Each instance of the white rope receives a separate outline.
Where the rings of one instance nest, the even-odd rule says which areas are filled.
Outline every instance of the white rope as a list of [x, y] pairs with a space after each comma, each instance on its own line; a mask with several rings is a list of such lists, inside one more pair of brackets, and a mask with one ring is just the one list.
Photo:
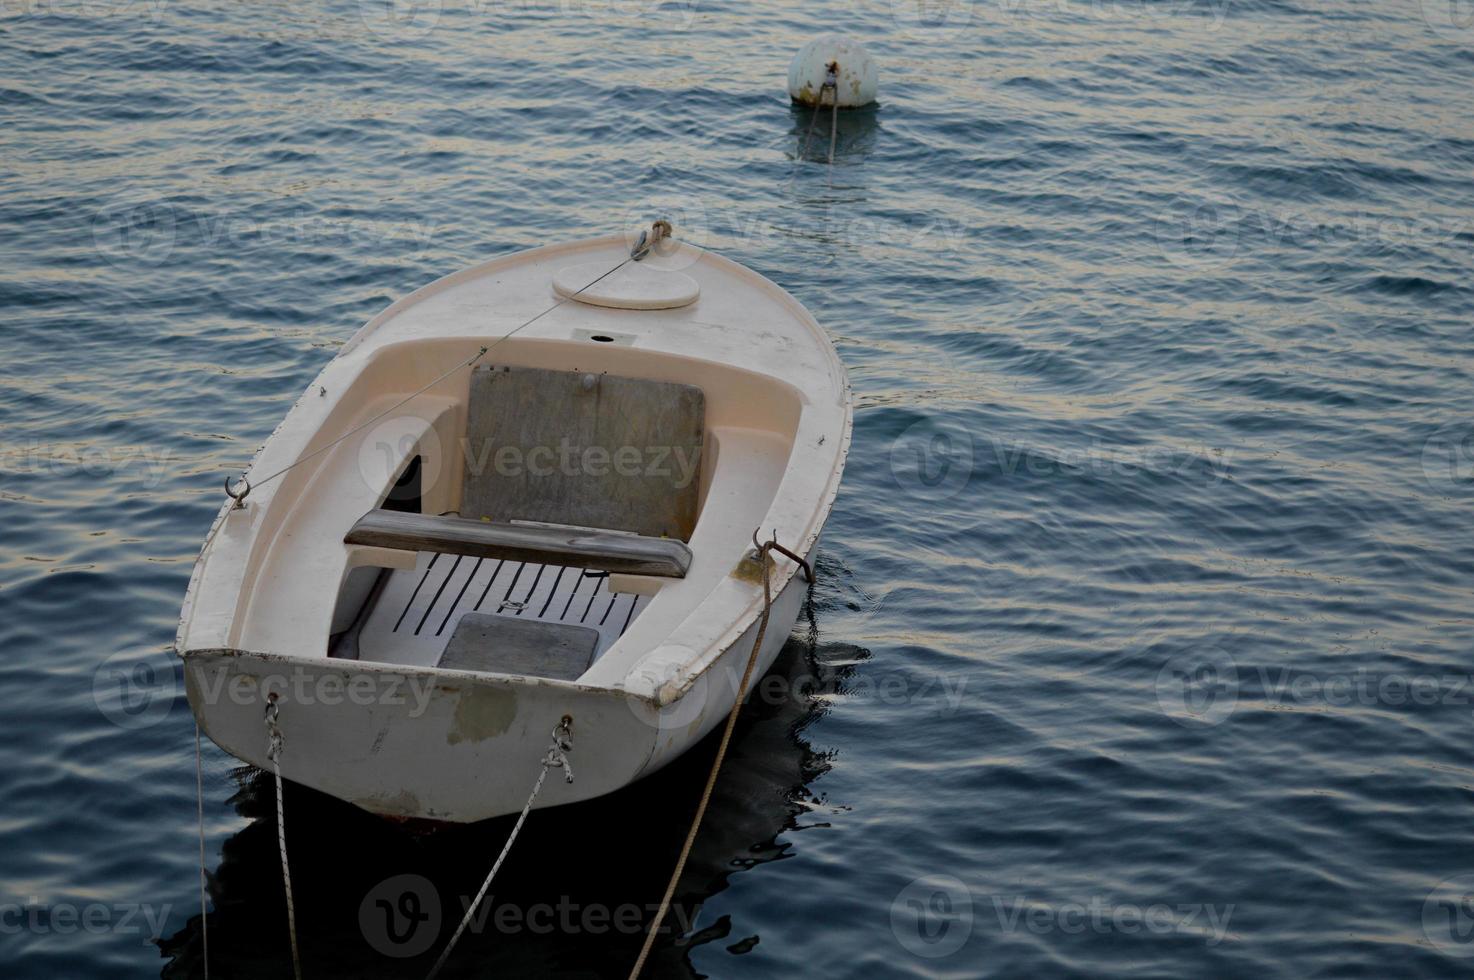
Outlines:
[[302, 978], [295, 918], [295, 911], [284, 823], [283, 784], [279, 762], [284, 740], [277, 722], [278, 712], [277, 695], [273, 693], [269, 697], [264, 720], [268, 731], [268, 758], [272, 765], [275, 779], [277, 830], [287, 911], [289, 934], [294, 976], [298, 980]]
[[195, 725], [195, 762], [197, 786], [197, 800], [199, 843], [199, 884], [204, 975], [205, 980], [209, 980], [207, 900], [204, 810], [201, 747], [201, 732], [197, 719]]
[[484, 898], [493, 880], [509, 853], [538, 795], [551, 768], [563, 768], [568, 783], [573, 782], [573, 773], [566, 753], [572, 750], [571, 731], [572, 718], [565, 715], [553, 732], [551, 745], [547, 754], [542, 760], [541, 769], [530, 794], [501, 851], [453, 935], [427, 976], [427, 980], [433, 980], [440, 972], [455, 946], [474, 917], [476, 909]]

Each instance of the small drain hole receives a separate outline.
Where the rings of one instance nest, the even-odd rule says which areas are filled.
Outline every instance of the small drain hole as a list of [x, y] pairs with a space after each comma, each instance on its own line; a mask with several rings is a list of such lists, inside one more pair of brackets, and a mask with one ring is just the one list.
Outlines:
[[593, 335], [589, 338], [595, 342], [606, 343], [612, 343], [614, 339], [610, 336], [599, 334], [601, 335]]

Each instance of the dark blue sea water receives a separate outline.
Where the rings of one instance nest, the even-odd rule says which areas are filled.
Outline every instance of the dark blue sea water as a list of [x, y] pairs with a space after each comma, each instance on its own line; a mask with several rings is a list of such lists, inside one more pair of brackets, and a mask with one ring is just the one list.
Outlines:
[[[853, 455], [824, 543], [812, 608], [742, 726], [678, 899], [683, 935], [661, 941], [652, 977], [1462, 977], [1474, 973], [1474, 338], [1474, 17], [1449, 0], [982, 0], [972, 3], [475, 0], [240, 4], [213, 0], [8, 0], [0, 9], [0, 959], [5, 977], [202, 976], [192, 722], [170, 646], [189, 571], [222, 490], [356, 326], [411, 288], [496, 254], [670, 215], [684, 237], [758, 269], [796, 294], [831, 331], [858, 393]], [[536, 814], [453, 967], [466, 976], [624, 977], [674, 857], [712, 751], [710, 745], [658, 777], [599, 803]], [[438, 901], [446, 931], [504, 839], [507, 823], [416, 835], [304, 790], [285, 797], [305, 969], [308, 977], [421, 977], [434, 957], [398, 944]], [[270, 786], [207, 743], [204, 756], [211, 975], [280, 978], [290, 971]], [[841, 119], [836, 161], [796, 158], [809, 118], [786, 103], [783, 72], [799, 44], [833, 27], [860, 38], [882, 63], [882, 105]]]

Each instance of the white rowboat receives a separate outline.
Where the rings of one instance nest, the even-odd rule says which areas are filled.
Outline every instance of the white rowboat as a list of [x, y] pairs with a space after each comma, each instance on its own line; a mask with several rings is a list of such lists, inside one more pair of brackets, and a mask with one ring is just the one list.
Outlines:
[[[252, 765], [269, 769], [266, 705], [274, 702], [283, 776], [386, 816], [468, 822], [519, 811], [559, 720], [571, 717], [573, 781], [548, 779], [536, 805], [558, 805], [609, 793], [666, 765], [722, 722], [731, 708], [765, 605], [754, 531], [810, 558], [839, 486], [852, 429], [846, 371], [822, 328], [800, 304], [772, 282], [726, 259], [666, 238], [635, 260], [623, 236], [548, 246], [500, 258], [440, 280], [396, 302], [358, 331], [298, 400], [246, 472], [241, 505], [227, 499], [193, 570], [176, 641], [195, 718], [218, 746]], [[771, 665], [799, 614], [807, 586], [801, 564], [774, 553], [767, 569], [774, 599], [755, 677]]]

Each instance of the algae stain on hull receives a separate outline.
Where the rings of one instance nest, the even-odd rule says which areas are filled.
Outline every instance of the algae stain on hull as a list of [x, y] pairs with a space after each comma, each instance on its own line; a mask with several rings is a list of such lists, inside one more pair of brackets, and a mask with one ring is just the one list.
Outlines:
[[501, 735], [509, 729], [517, 714], [517, 699], [514, 690], [485, 687], [472, 687], [460, 690], [451, 729], [447, 737], [448, 744], [454, 745], [464, 741], [477, 742]]
[[398, 817], [413, 817], [428, 815], [415, 794], [407, 789], [396, 793], [382, 795], [355, 802], [365, 809], [383, 816]]

